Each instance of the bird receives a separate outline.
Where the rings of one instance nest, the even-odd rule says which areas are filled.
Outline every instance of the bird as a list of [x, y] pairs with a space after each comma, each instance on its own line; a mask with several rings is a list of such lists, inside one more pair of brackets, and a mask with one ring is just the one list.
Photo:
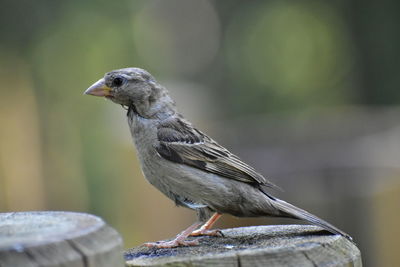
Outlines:
[[251, 166], [207, 135], [199, 130], [179, 113], [174, 102], [167, 89], [163, 86], [145, 69], [130, 67], [107, 72], [103, 77], [88, 88], [83, 94], [103, 97], [127, 109], [127, 119], [142, 170], [146, 180], [178, 205], [197, 211], [197, 221], [171, 240], [146, 243], [147, 247], [168, 248], [198, 245], [198, 240], [188, 240], [188, 236], [198, 236], [202, 235], [217, 236], [222, 234], [219, 230], [211, 229], [213, 224], [224, 214], [228, 214], [238, 217], [284, 217], [298, 219], [319, 226], [333, 234], [337, 234], [352, 240], [350, 236], [331, 224], [304, 210], [273, 196], [270, 191], [278, 187], [268, 180]]

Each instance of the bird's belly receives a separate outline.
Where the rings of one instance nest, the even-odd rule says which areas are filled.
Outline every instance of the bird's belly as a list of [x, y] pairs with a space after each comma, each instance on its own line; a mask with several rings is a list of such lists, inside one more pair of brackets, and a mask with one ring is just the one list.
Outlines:
[[154, 160], [144, 161], [142, 166], [144, 175], [149, 182], [170, 198], [176, 201], [176, 195], [188, 200], [199, 205], [204, 205], [217, 212], [230, 214], [240, 217], [249, 217], [273, 214], [275, 211], [266, 197], [261, 191], [248, 184], [238, 181], [232, 179], [226, 178], [185, 165], [174, 163], [160, 157]]

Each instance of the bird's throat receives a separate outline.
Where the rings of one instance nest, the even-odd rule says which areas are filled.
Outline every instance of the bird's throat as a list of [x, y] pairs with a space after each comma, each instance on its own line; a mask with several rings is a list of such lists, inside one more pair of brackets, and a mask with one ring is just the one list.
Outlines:
[[135, 106], [136, 105], [130, 104], [128, 108], [127, 115], [128, 117], [132, 117], [134, 115], [139, 115]]

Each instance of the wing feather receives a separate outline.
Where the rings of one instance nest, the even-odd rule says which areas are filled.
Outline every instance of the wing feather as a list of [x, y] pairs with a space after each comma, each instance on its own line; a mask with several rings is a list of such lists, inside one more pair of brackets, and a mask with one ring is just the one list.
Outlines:
[[178, 163], [184, 164], [228, 178], [237, 180], [242, 182], [259, 184], [271, 187], [277, 187], [260, 174], [252, 167], [242, 161], [235, 155], [195, 128], [188, 122], [181, 118], [177, 117], [162, 122], [158, 127], [158, 135], [159, 144], [156, 149], [160, 156], [168, 160]]

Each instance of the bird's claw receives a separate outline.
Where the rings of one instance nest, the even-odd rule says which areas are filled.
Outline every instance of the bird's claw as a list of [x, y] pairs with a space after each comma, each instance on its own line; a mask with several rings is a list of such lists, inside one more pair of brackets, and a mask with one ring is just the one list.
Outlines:
[[199, 242], [196, 240], [179, 240], [173, 239], [175, 240], [168, 241], [164, 241], [145, 243], [144, 245], [147, 247], [152, 248], [150, 247], [163, 248], [173, 248], [181, 246], [195, 246], [199, 245]]
[[192, 236], [209, 236], [222, 237], [224, 236], [221, 230], [217, 229], [211, 230], [201, 229], [199, 229], [194, 231], [189, 235]]

